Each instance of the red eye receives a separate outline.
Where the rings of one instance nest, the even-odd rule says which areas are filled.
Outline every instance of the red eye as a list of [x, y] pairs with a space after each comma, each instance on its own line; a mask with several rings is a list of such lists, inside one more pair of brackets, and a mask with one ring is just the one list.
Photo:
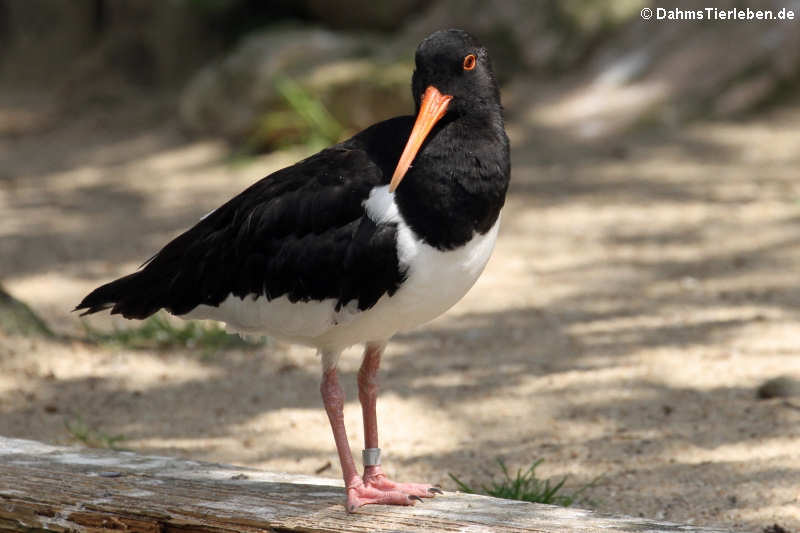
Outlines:
[[463, 65], [463, 70], [470, 71], [474, 69], [476, 65], [476, 56], [473, 54], [469, 54], [464, 58]]

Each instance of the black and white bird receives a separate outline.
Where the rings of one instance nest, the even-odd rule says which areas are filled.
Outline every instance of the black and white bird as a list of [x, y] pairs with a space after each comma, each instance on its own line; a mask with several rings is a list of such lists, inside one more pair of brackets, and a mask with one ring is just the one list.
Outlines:
[[[445, 30], [428, 35], [417, 48], [412, 84], [417, 116], [401, 116], [377, 123], [351, 138], [263, 178], [209, 214], [154, 255], [138, 271], [95, 289], [75, 308], [89, 314], [108, 309], [127, 318], [143, 319], [162, 309], [186, 319], [215, 319], [242, 333], [266, 335], [316, 348], [322, 356], [322, 397], [331, 424], [346, 486], [346, 509], [351, 512], [363, 505], [374, 503], [408, 505], [442, 491], [429, 485], [391, 482], [381, 470], [375, 407], [379, 361], [387, 341], [394, 335], [430, 321], [457, 303], [475, 283], [493, 251], [510, 176], [509, 144], [504, 128], [499, 92], [486, 49], [464, 30]], [[358, 375], [359, 397], [363, 409], [365, 441], [363, 477], [358, 474], [347, 439], [342, 414], [344, 395], [337, 378], [337, 363], [342, 349], [364, 342], [364, 359]]]

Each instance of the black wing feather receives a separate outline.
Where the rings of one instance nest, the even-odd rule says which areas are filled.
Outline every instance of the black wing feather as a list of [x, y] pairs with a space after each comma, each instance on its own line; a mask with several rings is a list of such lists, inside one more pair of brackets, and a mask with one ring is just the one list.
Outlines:
[[[370, 308], [384, 293], [393, 294], [405, 278], [397, 258], [395, 225], [374, 224], [366, 215], [362, 204], [373, 187], [388, 183], [388, 177], [410, 128], [410, 119], [403, 117], [381, 123], [344, 143], [330, 148], [262, 179], [208, 215], [193, 227], [171, 241], [136, 272], [95, 289], [75, 308], [87, 314], [109, 309], [128, 318], [144, 318], [163, 308], [177, 315], [186, 314], [200, 304], [217, 306], [231, 293], [240, 298], [263, 295], [270, 299], [286, 296], [293, 302], [335, 298], [338, 308], [355, 299], [360, 310]], [[387, 140], [390, 146], [371, 146], [379, 137]]]

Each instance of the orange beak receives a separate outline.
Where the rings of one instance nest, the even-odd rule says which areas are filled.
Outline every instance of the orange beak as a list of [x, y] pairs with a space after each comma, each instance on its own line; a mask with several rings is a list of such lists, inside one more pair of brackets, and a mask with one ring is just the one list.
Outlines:
[[434, 86], [429, 86], [423, 95], [420, 108], [409, 138], [400, 158], [391, 180], [389, 190], [393, 193], [405, 175], [427, 136], [435, 124], [445, 115], [449, 102], [453, 97], [449, 95], [443, 95]]

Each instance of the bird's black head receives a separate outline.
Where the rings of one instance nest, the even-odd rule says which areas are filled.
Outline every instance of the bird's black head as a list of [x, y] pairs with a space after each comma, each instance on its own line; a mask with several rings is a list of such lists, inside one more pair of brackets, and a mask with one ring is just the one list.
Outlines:
[[462, 30], [450, 29], [433, 33], [419, 44], [415, 57], [416, 66], [412, 80], [412, 89], [416, 107], [416, 119], [413, 129], [390, 182], [390, 191], [395, 191], [428, 134], [437, 122], [445, 117], [467, 117], [486, 118], [499, 117], [501, 110], [499, 91], [487, 52], [474, 37]]
[[462, 30], [452, 29], [434, 32], [420, 43], [415, 54], [415, 69], [412, 80], [412, 90], [418, 112], [426, 89], [432, 86], [442, 94], [452, 96], [447, 109], [447, 114], [475, 114], [500, 109], [499, 91], [486, 49], [470, 34]]

